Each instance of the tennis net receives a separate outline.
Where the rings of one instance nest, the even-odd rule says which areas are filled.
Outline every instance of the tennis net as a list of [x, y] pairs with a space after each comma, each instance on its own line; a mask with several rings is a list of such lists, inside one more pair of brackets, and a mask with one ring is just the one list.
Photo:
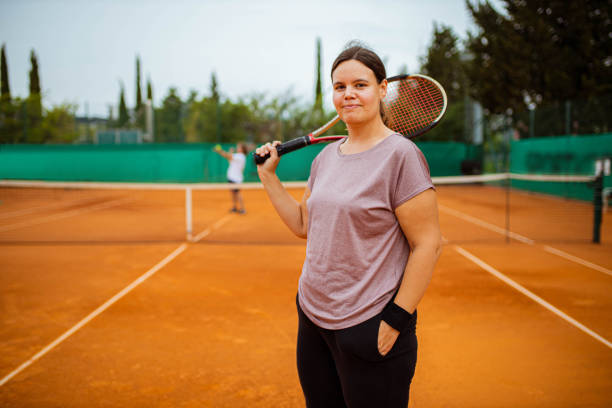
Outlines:
[[465, 176], [433, 178], [437, 187], [442, 229], [448, 242], [495, 242], [502, 239], [508, 242], [517, 241], [526, 243], [543, 242], [589, 242], [593, 240], [595, 207], [593, 202], [595, 177], [589, 176], [546, 175], [535, 175], [502, 173], [480, 176]]
[[[232, 204], [230, 190], [236, 185], [220, 184], [160, 184], [47, 182], [0, 180], [0, 244], [111, 243], [143, 243], [197, 241], [203, 243], [255, 245], [304, 245], [305, 241], [293, 236], [279, 219], [259, 183], [247, 183], [240, 185], [247, 213], [243, 215], [230, 212]], [[594, 222], [594, 202], [583, 197], [593, 197], [593, 177], [522, 175], [501, 173], [475, 176], [441, 177], [432, 179], [437, 188], [442, 232], [447, 242], [499, 242], [516, 240], [524, 242], [590, 242], [593, 236]], [[300, 200], [306, 183], [284, 183], [296, 200]], [[604, 223], [604, 242], [609, 234]]]

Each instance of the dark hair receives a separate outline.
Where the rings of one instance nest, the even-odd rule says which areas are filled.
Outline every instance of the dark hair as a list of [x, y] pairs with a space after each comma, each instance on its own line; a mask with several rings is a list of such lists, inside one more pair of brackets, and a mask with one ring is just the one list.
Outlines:
[[[358, 41], [351, 41], [346, 45], [344, 50], [338, 55], [333, 64], [331, 69], [332, 83], [333, 81], [333, 73], [338, 66], [342, 63], [351, 60], [355, 60], [360, 62], [373, 71], [377, 81], [380, 84], [386, 77], [386, 70], [384, 64], [378, 55], [373, 51]], [[381, 100], [380, 105], [380, 115], [386, 126], [387, 122], [385, 115], [384, 106]]]
[[247, 153], [248, 155], [248, 149], [245, 143], [240, 142], [238, 143], [237, 144], [237, 151], [242, 153], [246, 155]]
[[342, 63], [349, 60], [357, 60], [373, 71], [378, 83], [381, 83], [386, 77], [386, 71], [383, 63], [379, 56], [376, 53], [359, 42], [355, 41], [352, 41], [347, 44], [345, 48], [337, 57], [332, 65], [331, 74], [333, 77], [333, 73], [338, 66]]

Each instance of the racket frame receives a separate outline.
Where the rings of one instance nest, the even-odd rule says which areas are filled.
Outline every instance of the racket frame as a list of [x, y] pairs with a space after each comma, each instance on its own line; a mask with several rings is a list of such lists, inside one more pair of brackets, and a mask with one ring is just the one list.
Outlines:
[[408, 77], [420, 77], [425, 79], [435, 84], [440, 91], [443, 99], [443, 105], [441, 110], [437, 117], [434, 119], [430, 125], [416, 132], [409, 135], [403, 135], [408, 138], [412, 138], [423, 134], [430, 130], [438, 124], [442, 118], [446, 111], [448, 103], [447, 95], [444, 89], [440, 83], [434, 79], [426, 75], [420, 74], [403, 74], [391, 77], [386, 80], [389, 82], [393, 82], [397, 81], [402, 80]]

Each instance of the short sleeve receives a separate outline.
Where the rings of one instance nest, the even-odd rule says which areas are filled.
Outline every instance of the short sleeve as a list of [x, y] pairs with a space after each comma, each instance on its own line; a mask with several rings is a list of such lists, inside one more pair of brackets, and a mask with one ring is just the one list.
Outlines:
[[311, 165], [310, 173], [307, 184], [309, 190], [312, 192], [316, 177], [318, 169], [318, 166], [320, 154], [316, 156]]
[[428, 164], [423, 154], [417, 146], [411, 142], [406, 148], [396, 152], [400, 155], [399, 160], [400, 164], [398, 167], [397, 182], [393, 196], [392, 204], [394, 210], [402, 204], [420, 193], [430, 188], [434, 188], [430, 175]]

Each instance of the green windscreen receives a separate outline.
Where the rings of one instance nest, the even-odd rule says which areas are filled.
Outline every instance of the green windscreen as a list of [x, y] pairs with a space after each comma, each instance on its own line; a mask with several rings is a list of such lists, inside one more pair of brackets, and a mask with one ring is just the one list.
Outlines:
[[[215, 144], [116, 144], [109, 142], [108, 144], [88, 145], [0, 145], [0, 179], [73, 181], [179, 182], [225, 182], [228, 161], [213, 151]], [[432, 176], [461, 175], [461, 163], [475, 150], [469, 146], [459, 143], [424, 142], [418, 144], [427, 158]], [[278, 169], [279, 178], [284, 181], [304, 181], [308, 178], [313, 158], [327, 145], [323, 144], [316, 144], [293, 152], [281, 160]], [[258, 181], [256, 168], [250, 153], [245, 170], [245, 181]], [[222, 148], [226, 151], [235, 146], [231, 144], [223, 144]]]

